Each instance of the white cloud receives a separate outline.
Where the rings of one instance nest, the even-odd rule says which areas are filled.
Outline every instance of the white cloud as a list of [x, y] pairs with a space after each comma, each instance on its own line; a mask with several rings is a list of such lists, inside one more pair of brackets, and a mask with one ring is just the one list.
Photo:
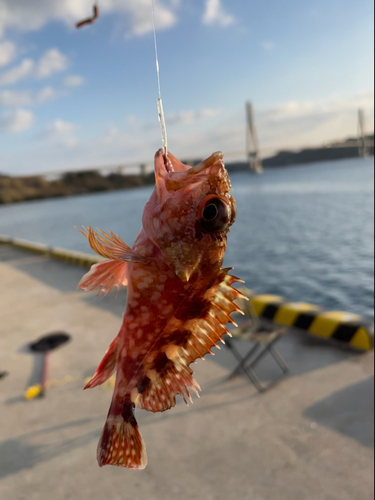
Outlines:
[[50, 49], [42, 56], [36, 68], [36, 77], [40, 79], [46, 78], [50, 76], [55, 73], [65, 71], [68, 66], [68, 60], [66, 56], [61, 53], [58, 49]]
[[[153, 26], [151, 14], [151, 0], [127, 0], [123, 2], [112, 0], [114, 4], [118, 4], [118, 8], [125, 13], [129, 23], [127, 36], [141, 36], [151, 32], [153, 30]], [[157, 29], [162, 30], [170, 28], [177, 23], [177, 18], [174, 10], [178, 6], [178, 2], [172, 2], [171, 8], [164, 5], [159, 1], [155, 1], [155, 22]]]
[[30, 129], [34, 122], [34, 114], [30, 111], [22, 109], [18, 109], [18, 110], [6, 113], [0, 118], [0, 133], [4, 134], [7, 133], [18, 133]]
[[290, 101], [265, 109], [256, 110], [256, 118], [258, 129], [258, 134], [261, 146], [269, 153], [276, 150], [291, 148], [297, 148], [321, 145], [350, 136], [355, 137], [357, 132], [357, 112], [359, 107], [365, 109], [367, 120], [367, 133], [373, 132], [374, 126], [373, 112], [374, 106], [374, 93], [372, 89], [352, 96], [340, 96], [321, 101]]
[[29, 91], [16, 91], [8, 90], [0, 91], [0, 108], [5, 107], [22, 107], [33, 106], [33, 105], [54, 99], [60, 96], [61, 94], [51, 87], [46, 87], [36, 93]]
[[77, 127], [75, 124], [58, 119], [51, 125], [46, 128], [42, 135], [43, 138], [56, 137], [67, 136], [72, 134], [76, 131]]
[[[194, 110], [188, 111], [184, 110], [174, 113], [169, 113], [166, 117], [166, 127], [172, 126], [176, 127], [183, 126], [188, 126], [194, 123], [201, 122], [215, 117], [222, 112], [218, 109], [214, 109], [204, 108], [199, 110]], [[127, 119], [128, 125], [132, 127], [132, 129], [136, 129], [141, 132], [150, 130], [155, 128], [155, 123], [157, 127], [158, 121], [156, 117], [152, 120], [141, 121], [136, 115], [130, 115]], [[117, 130], [116, 126], [110, 129]]]
[[8, 65], [15, 58], [16, 54], [16, 48], [15, 44], [9, 41], [5, 41], [5, 42], [0, 43], [0, 67], [2, 67]]
[[[92, 12], [93, 0], [0, 0], [0, 38], [7, 29], [14, 28], [24, 31], [38, 30], [51, 21], [61, 21], [73, 30], [76, 22], [89, 16]], [[152, 30], [152, 23], [150, 15], [151, 0], [101, 0], [99, 4], [101, 16], [112, 13], [121, 13], [128, 24], [127, 35], [142, 35]], [[159, 29], [166, 29], [172, 26], [177, 22], [176, 11], [180, 4], [178, 0], [161, 1], [156, 0], [156, 22]]]
[[51, 76], [55, 73], [65, 71], [67, 68], [69, 63], [68, 58], [57, 49], [50, 49], [44, 53], [37, 63], [31, 59], [25, 59], [18, 65], [0, 75], [0, 86], [6, 86], [13, 85], [28, 78], [44, 79]]
[[82, 86], [84, 82], [84, 78], [80, 76], [76, 75], [72, 75], [65, 78], [64, 83], [65, 86], [68, 87], [73, 88], [77, 87]]
[[[0, 148], [0, 163], [2, 171], [12, 173], [75, 169], [89, 167], [147, 162], [151, 165], [155, 151], [161, 147], [160, 131], [156, 117], [151, 127], [137, 116], [130, 116], [122, 129], [117, 123], [110, 123], [102, 134], [77, 141], [75, 137], [78, 126], [58, 120], [43, 133], [49, 133], [49, 140], [35, 141], [32, 145], [18, 148], [11, 152]], [[310, 145], [317, 146], [326, 142], [357, 135], [357, 109], [362, 106], [366, 111], [366, 129], [370, 134], [374, 126], [373, 118], [374, 94], [372, 89], [356, 95], [340, 96], [323, 101], [299, 101], [282, 103], [262, 109], [255, 106], [255, 117], [262, 155], [267, 156], [280, 149], [297, 148]], [[244, 106], [229, 112], [222, 110], [218, 115], [206, 120], [196, 120], [186, 124], [186, 119], [174, 124], [168, 128], [170, 151], [181, 159], [198, 158], [210, 155], [213, 151], [222, 150], [225, 154], [226, 161], [245, 158], [245, 110]], [[186, 111], [174, 114], [183, 116]]]
[[19, 92], [7, 90], [3, 91], [0, 91], [0, 107], [17, 107], [21, 106], [22, 107], [29, 106], [33, 104], [33, 99], [32, 95], [30, 91], [23, 91]]
[[167, 115], [167, 123], [171, 125], [184, 124], [190, 124], [196, 121], [211, 118], [219, 114], [220, 112], [219, 110], [209, 109], [201, 109], [203, 110], [189, 111], [182, 111], [178, 113], [172, 114]]
[[34, 69], [35, 65], [34, 61], [31, 59], [24, 59], [19, 65], [6, 72], [7, 73], [0, 74], [0, 86], [6, 86], [15, 84], [20, 81], [29, 77], [33, 74]]
[[261, 43], [261, 47], [266, 51], [271, 51], [275, 49], [276, 45], [274, 41], [270, 40], [266, 40], [262, 42]]
[[355, 110], [361, 107], [367, 109], [372, 109], [374, 106], [374, 91], [370, 90], [347, 97], [334, 97], [321, 101], [288, 101], [272, 107], [259, 111], [264, 116], [270, 118], [274, 121], [283, 121], [316, 116], [323, 116]]
[[[357, 135], [357, 111], [360, 107], [366, 110], [366, 132], [371, 133], [374, 129], [374, 91], [372, 90], [349, 96], [337, 96], [323, 101], [296, 101], [286, 102], [266, 108], [255, 108], [255, 118], [262, 155], [268, 156], [281, 149], [315, 146]], [[190, 126], [181, 128], [167, 120], [168, 132], [171, 151], [181, 157], [199, 157], [204, 156], [215, 150], [223, 150], [226, 154], [226, 158], [232, 160], [238, 158], [244, 159], [245, 145], [245, 107], [228, 113], [223, 111], [213, 120], [206, 122], [190, 122]], [[176, 115], [186, 116], [183, 112]], [[112, 144], [114, 151], [116, 146]]]
[[110, 126], [108, 130], [103, 139], [105, 144], [111, 144], [116, 143], [121, 135], [117, 127], [115, 126]]
[[205, 12], [203, 18], [203, 23], [207, 25], [214, 25], [227, 26], [232, 25], [235, 21], [234, 17], [226, 13], [223, 8], [221, 4], [221, 0], [206, 0], [206, 7]]
[[77, 145], [78, 141], [74, 135], [78, 128], [76, 124], [57, 119], [40, 134], [39, 137], [40, 139], [49, 141], [53, 140], [53, 143], [61, 144], [67, 148], [71, 148]]
[[36, 96], [36, 102], [41, 103], [51, 100], [55, 99], [59, 94], [51, 87], [44, 87]]

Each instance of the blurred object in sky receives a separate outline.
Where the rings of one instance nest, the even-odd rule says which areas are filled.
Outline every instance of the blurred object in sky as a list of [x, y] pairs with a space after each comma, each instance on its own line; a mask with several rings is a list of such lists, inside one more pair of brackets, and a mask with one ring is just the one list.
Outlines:
[[76, 24], [76, 28], [82, 28], [83, 26], [92, 24], [97, 20], [99, 16], [99, 12], [98, 1], [94, 4], [93, 9], [93, 13], [92, 17], [88, 18], [84, 19], [86, 20], [81, 21]]

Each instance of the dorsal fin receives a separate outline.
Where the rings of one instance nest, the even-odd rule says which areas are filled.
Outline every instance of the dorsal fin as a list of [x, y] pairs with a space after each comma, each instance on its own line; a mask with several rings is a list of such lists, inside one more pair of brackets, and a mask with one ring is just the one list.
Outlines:
[[237, 282], [242, 282], [242, 280], [228, 274], [229, 269], [223, 269], [216, 284], [204, 294], [204, 299], [208, 305], [199, 318], [192, 319], [184, 325], [187, 334], [175, 347], [179, 347], [177, 356], [182, 364], [190, 364], [198, 358], [202, 358], [208, 353], [212, 354], [211, 347], [218, 347], [218, 341], [225, 343], [222, 338], [225, 334], [231, 335], [225, 325], [230, 322], [236, 324], [230, 316], [234, 311], [242, 313], [241, 309], [233, 302], [239, 298], [244, 298], [243, 294], [231, 286]]
[[171, 326], [169, 331], [162, 333], [169, 341], [160, 354], [149, 364], [149, 370], [143, 374], [138, 386], [138, 393], [135, 400], [137, 406], [154, 412], [167, 410], [176, 405], [176, 395], [180, 395], [187, 403], [186, 398], [190, 399], [189, 388], [198, 395], [199, 386], [193, 377], [193, 370], [188, 366], [198, 358], [202, 358], [209, 353], [213, 354], [211, 350], [219, 341], [223, 342], [222, 336], [229, 333], [225, 326], [229, 322], [234, 323], [230, 316], [233, 311], [242, 312], [233, 302], [239, 298], [244, 298], [243, 294], [231, 286], [236, 282], [242, 282], [237, 278], [228, 274], [229, 268], [221, 272], [216, 284], [205, 293], [204, 300], [196, 300], [196, 305], [201, 304], [201, 310], [196, 310], [198, 317], [184, 321], [177, 318], [183, 318], [187, 311], [194, 311], [194, 300], [182, 306], [175, 314], [175, 318], [170, 322]]

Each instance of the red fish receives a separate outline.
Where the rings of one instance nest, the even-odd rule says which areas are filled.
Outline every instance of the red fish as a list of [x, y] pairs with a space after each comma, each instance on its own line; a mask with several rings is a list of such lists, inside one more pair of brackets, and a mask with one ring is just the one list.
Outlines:
[[233, 301], [242, 296], [232, 285], [240, 280], [228, 274], [229, 269], [221, 269], [227, 244], [227, 234], [236, 217], [236, 203], [230, 192], [231, 186], [221, 153], [215, 153], [207, 160], [192, 168], [183, 164], [170, 154], [165, 155], [161, 149], [155, 156], [156, 187], [144, 211], [142, 228], [131, 249], [118, 236], [86, 228], [84, 233], [94, 251], [108, 260], [95, 265], [79, 284], [80, 288], [90, 291], [98, 287], [104, 295], [115, 287], [128, 286], [127, 304], [121, 329], [86, 388], [92, 388], [104, 383], [116, 370], [116, 382], [111, 406], [98, 448], [97, 458], [100, 466], [113, 465], [134, 469], [144, 469], [147, 464], [146, 450], [134, 415], [135, 407], [153, 412], [162, 412], [176, 406], [176, 394], [191, 400], [189, 389], [198, 395], [199, 385], [194, 379], [190, 364], [210, 352], [228, 331], [225, 326], [231, 320], [230, 313], [240, 310]]

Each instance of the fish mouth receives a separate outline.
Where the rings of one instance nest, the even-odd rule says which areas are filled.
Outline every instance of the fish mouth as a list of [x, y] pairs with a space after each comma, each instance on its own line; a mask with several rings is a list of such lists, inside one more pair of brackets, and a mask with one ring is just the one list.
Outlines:
[[160, 176], [163, 177], [169, 174], [187, 172], [190, 177], [201, 173], [213, 166], [218, 162], [222, 162], [224, 155], [222, 152], [214, 152], [209, 158], [192, 167], [181, 162], [169, 152], [166, 153], [163, 149], [159, 149], [155, 156], [155, 173]]
[[192, 167], [181, 162], [169, 152], [167, 154], [162, 148], [155, 154], [155, 170], [156, 190], [160, 204], [164, 203], [167, 198], [174, 192], [183, 189], [191, 190], [197, 187], [211, 177], [213, 179], [219, 176], [221, 171], [224, 169], [223, 156], [222, 152], [213, 153], [210, 157], [198, 164]]
[[182, 163], [170, 153], [166, 152], [162, 149], [159, 149], [155, 156], [155, 172], [156, 176], [164, 178], [168, 175], [178, 172], [184, 172], [190, 168]]
[[210, 157], [198, 164], [190, 168], [188, 174], [191, 176], [199, 174], [213, 166], [219, 162], [221, 166], [223, 164], [222, 163], [224, 155], [222, 152], [214, 152]]
[[159, 167], [159, 170], [162, 166], [165, 172], [165, 173], [169, 174], [175, 171], [172, 163], [169, 157], [169, 153], [165, 151], [161, 147], [157, 152], [155, 156], [155, 171], [157, 166]]

